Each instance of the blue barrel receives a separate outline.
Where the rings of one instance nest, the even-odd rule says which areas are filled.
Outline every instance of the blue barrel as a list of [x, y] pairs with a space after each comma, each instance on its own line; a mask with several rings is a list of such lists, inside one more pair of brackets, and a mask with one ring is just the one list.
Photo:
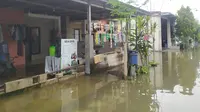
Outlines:
[[138, 53], [135, 51], [129, 51], [129, 64], [132, 65], [137, 65], [138, 63]]

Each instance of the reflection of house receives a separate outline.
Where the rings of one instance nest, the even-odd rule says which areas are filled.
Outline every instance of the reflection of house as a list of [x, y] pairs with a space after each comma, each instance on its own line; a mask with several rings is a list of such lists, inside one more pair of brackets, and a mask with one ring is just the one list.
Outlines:
[[[178, 78], [179, 78], [178, 75], [177, 65], [178, 65], [176, 53], [174, 52], [166, 52], [160, 53], [162, 52], [156, 52], [155, 55], [155, 61], [159, 63], [157, 67], [153, 68], [150, 69], [150, 77], [152, 84], [153, 85], [158, 89], [170, 90], [172, 92], [176, 84], [177, 85], [179, 83]], [[153, 58], [152, 54], [150, 57], [150, 60], [154, 59]]]
[[160, 64], [157, 65], [159, 66], [150, 69], [150, 78], [152, 85], [158, 89], [162, 88], [163, 86], [163, 68], [164, 70], [163, 63], [164, 65], [163, 58], [163, 53], [159, 52], [157, 52], [154, 54], [155, 58], [153, 59], [153, 54], [150, 55], [150, 60], [156, 60], [154, 61]]
[[164, 52], [163, 59], [165, 64], [163, 64], [163, 68], [166, 68], [163, 71], [163, 78], [164, 82], [163, 80], [164, 84], [163, 89], [170, 90], [172, 91], [170, 92], [172, 92], [176, 84], [177, 85], [179, 83], [178, 80], [177, 65], [178, 65], [176, 53], [174, 52], [166, 52], [165, 54]]

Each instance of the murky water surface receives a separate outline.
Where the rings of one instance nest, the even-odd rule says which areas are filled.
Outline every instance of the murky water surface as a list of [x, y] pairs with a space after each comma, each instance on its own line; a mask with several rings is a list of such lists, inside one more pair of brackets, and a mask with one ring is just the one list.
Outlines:
[[159, 62], [158, 67], [151, 69], [149, 76], [142, 76], [137, 78], [137, 80], [128, 81], [118, 80], [118, 78], [112, 75], [104, 74], [99, 75], [90, 77], [85, 76], [62, 83], [57, 84], [42, 88], [37, 89], [33, 89], [18, 95], [11, 96], [4, 98], [0, 99], [0, 112], [200, 112], [200, 63], [200, 54], [199, 50], [194, 52], [180, 53], [176, 52], [172, 52], [156, 53], [155, 56], [156, 61]]

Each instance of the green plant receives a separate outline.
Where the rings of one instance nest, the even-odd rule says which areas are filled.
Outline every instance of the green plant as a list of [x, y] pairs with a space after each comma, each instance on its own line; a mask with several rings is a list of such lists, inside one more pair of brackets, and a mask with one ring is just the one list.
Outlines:
[[[153, 38], [153, 35], [152, 37], [154, 30], [155, 32], [156, 24], [154, 23], [152, 24], [150, 20], [150, 17], [148, 16], [139, 16], [136, 18], [137, 24], [137, 31], [134, 32], [137, 32], [136, 39], [137, 40], [136, 43], [135, 49], [137, 50], [140, 56], [141, 61], [143, 66], [147, 66], [148, 64], [148, 57], [150, 53], [150, 49], [154, 48], [153, 47], [153, 42], [149, 40], [149, 38]], [[149, 22], [150, 24], [150, 29], [149, 26]], [[131, 42], [133, 43], [132, 40]]]
[[159, 64], [153, 60], [154, 61], [150, 61], [149, 64], [151, 67], [155, 67]]
[[136, 71], [137, 74], [148, 74], [149, 72], [149, 66], [139, 66], [137, 70]]
[[[143, 67], [139, 67], [138, 73], [144, 74], [148, 73], [149, 69], [148, 71], [149, 65], [148, 58], [151, 53], [151, 49], [153, 49], [154, 40], [153, 33], [155, 32], [156, 24], [157, 23], [151, 23], [150, 17], [148, 16], [138, 16], [135, 18], [136, 24], [137, 30], [136, 28], [134, 32], [131, 32], [130, 38], [129, 42], [132, 43], [129, 45], [133, 46], [133, 50], [139, 51], [138, 52], [141, 60], [142, 66]], [[150, 38], [153, 38], [152, 41], [150, 41]]]

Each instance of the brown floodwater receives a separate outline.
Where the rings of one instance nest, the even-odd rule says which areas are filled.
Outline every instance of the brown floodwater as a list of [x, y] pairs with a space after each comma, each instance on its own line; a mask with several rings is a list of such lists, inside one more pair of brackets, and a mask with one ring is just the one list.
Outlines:
[[133, 80], [128, 80], [126, 81], [118, 79], [116, 76], [102, 73], [97, 75], [89, 76], [84, 76], [74, 79], [60, 83], [41, 88], [27, 90], [22, 93], [13, 95], [5, 96], [0, 99], [0, 112], [200, 112], [200, 55], [200, 51], [190, 51], [183, 53], [175, 52], [171, 52], [155, 53], [155, 60], [160, 64], [155, 68], [151, 68], [149, 75], [144, 75], [140, 76]]

